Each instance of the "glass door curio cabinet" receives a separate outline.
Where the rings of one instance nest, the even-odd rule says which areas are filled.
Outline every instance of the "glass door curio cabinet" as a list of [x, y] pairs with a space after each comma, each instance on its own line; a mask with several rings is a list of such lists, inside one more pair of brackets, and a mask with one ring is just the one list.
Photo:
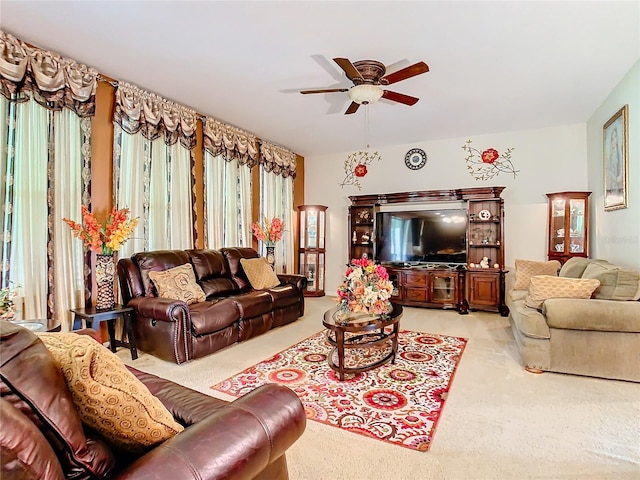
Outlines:
[[589, 205], [588, 200], [591, 192], [559, 192], [547, 194], [549, 211], [548, 256], [549, 260], [558, 260], [562, 264], [572, 257], [588, 257], [588, 237]]
[[299, 213], [299, 247], [298, 251], [299, 257], [299, 273], [303, 275], [307, 278], [307, 285], [304, 296], [325, 296], [325, 255], [326, 213], [327, 207], [320, 205], [303, 205], [298, 207]]

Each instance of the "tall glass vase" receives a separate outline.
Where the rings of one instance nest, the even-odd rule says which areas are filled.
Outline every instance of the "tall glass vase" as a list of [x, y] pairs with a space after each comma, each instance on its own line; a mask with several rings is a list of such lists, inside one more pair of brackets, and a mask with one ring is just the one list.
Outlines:
[[114, 286], [115, 269], [114, 256], [106, 254], [97, 254], [95, 272], [97, 286], [96, 309], [99, 310], [108, 310], [113, 309], [115, 305]]
[[271, 246], [267, 245], [266, 248], [266, 258], [267, 262], [271, 267], [274, 271], [275, 269], [275, 246]]

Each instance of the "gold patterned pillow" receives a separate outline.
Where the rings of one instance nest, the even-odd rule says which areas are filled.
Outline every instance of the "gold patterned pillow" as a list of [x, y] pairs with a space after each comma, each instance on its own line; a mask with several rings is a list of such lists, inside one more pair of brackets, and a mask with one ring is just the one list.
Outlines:
[[551, 298], [578, 298], [589, 299], [600, 284], [600, 281], [596, 279], [580, 279], [543, 275], [536, 275], [531, 278], [527, 294], [525, 301], [525, 305], [532, 308], [540, 309], [545, 300]]
[[561, 264], [557, 260], [547, 261], [535, 261], [516, 259], [515, 264], [516, 269], [515, 276], [514, 290], [527, 290], [529, 286], [529, 282], [530, 278], [536, 275], [548, 275], [557, 276]]
[[73, 333], [39, 333], [38, 335], [60, 365], [81, 420], [120, 448], [136, 452], [142, 452], [170, 438], [184, 429], [158, 399], [151, 394], [146, 386], [131, 373], [116, 355], [90, 337]]
[[153, 282], [158, 292], [159, 297], [172, 299], [181, 300], [188, 304], [204, 301], [207, 297], [201, 287], [197, 284], [192, 266], [189, 264], [185, 264], [162, 271], [153, 271], [149, 272], [149, 277]]
[[271, 288], [279, 285], [280, 282], [276, 274], [263, 256], [258, 258], [247, 259], [241, 258], [240, 262], [247, 277], [250, 283], [254, 289], [258, 290]]

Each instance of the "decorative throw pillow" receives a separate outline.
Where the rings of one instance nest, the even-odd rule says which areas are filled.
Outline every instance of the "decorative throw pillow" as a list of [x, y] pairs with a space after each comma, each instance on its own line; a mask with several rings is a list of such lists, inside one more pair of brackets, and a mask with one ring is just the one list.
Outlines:
[[600, 281], [600, 286], [594, 294], [594, 298], [600, 299], [626, 301], [638, 300], [640, 277], [640, 272], [631, 270], [622, 269], [606, 261], [600, 260], [593, 260], [585, 269], [582, 275], [582, 279], [596, 279]]
[[204, 301], [207, 297], [201, 287], [197, 284], [192, 266], [189, 264], [185, 264], [162, 271], [153, 271], [149, 272], [149, 276], [157, 289], [159, 297], [172, 299], [181, 300], [188, 304]]
[[71, 333], [39, 333], [38, 335], [60, 365], [79, 415], [84, 422], [120, 448], [136, 452], [142, 452], [170, 438], [184, 429], [158, 399], [151, 394], [146, 386], [131, 373], [116, 355], [90, 337]]
[[252, 287], [257, 290], [266, 289], [278, 286], [280, 282], [276, 274], [264, 257], [263, 257], [249, 259], [241, 258], [240, 262], [247, 277]]
[[540, 309], [545, 300], [551, 298], [581, 298], [586, 299], [591, 298], [592, 294], [601, 283], [595, 279], [577, 279], [545, 275], [537, 275], [531, 277], [527, 295], [525, 301], [525, 305], [532, 308]]
[[515, 276], [514, 290], [528, 290], [530, 278], [536, 275], [549, 275], [556, 276], [560, 268], [560, 264], [557, 260], [547, 261], [535, 261], [516, 259], [515, 264], [516, 269]]

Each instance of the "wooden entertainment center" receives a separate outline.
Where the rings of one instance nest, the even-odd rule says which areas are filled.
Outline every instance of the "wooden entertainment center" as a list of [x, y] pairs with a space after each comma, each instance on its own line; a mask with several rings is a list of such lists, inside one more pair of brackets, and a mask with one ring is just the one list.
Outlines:
[[438, 308], [452, 308], [465, 315], [469, 309], [498, 312], [505, 317], [509, 313], [504, 301], [505, 289], [504, 246], [503, 232], [504, 210], [501, 194], [505, 187], [479, 187], [449, 190], [435, 190], [350, 196], [349, 219], [349, 258], [375, 258], [375, 241], [376, 215], [384, 205], [399, 204], [412, 208], [428, 210], [430, 204], [444, 204], [456, 202], [466, 207], [466, 264], [428, 263], [389, 265], [387, 269], [395, 287], [392, 300], [403, 305]]

